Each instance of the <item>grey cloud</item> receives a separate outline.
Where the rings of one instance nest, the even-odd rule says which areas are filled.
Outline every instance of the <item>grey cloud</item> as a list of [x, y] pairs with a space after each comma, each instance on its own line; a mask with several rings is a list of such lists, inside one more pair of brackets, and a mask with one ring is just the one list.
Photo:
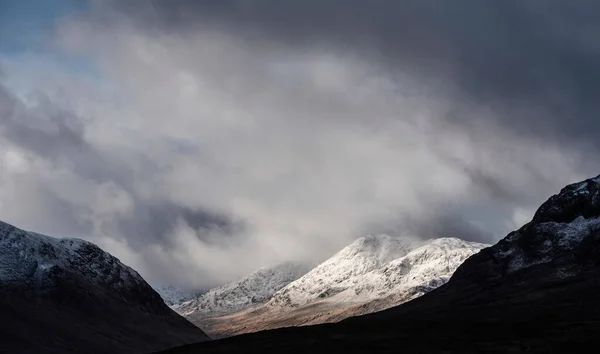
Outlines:
[[441, 206], [433, 208], [427, 212], [419, 215], [412, 215], [399, 213], [394, 220], [383, 224], [377, 224], [371, 225], [364, 230], [365, 234], [376, 234], [403, 235], [416, 236], [423, 239], [450, 237], [460, 238], [468, 241], [484, 243], [490, 244], [495, 242], [497, 236], [493, 234], [496, 226], [489, 220], [481, 220], [477, 223], [466, 221], [465, 216], [467, 215], [474, 219], [478, 219], [482, 215], [476, 215], [471, 209], [466, 213], [463, 211], [458, 211], [450, 206]]
[[496, 240], [494, 234], [489, 230], [491, 225], [478, 225], [465, 221], [464, 216], [450, 210], [443, 210], [436, 215], [430, 215], [428, 219], [414, 224], [415, 233], [421, 235], [429, 235], [433, 238], [442, 237], [457, 237], [469, 241], [485, 243], [492, 243]]
[[[595, 117], [600, 113], [600, 104], [596, 98], [600, 85], [600, 43], [596, 40], [600, 34], [600, 23], [595, 16], [600, 10], [600, 4], [595, 1], [568, 2], [557, 0], [535, 2], [479, 0], [446, 1], [434, 0], [389, 1], [385, 0], [363, 1], [310, 0], [303, 1], [248, 0], [200, 1], [176, 0], [172, 1], [153, 1], [151, 7], [137, 2], [118, 2], [116, 8], [138, 20], [143, 29], [169, 33], [178, 33], [209, 26], [232, 29], [250, 43], [259, 43], [268, 37], [290, 46], [332, 46], [379, 59], [392, 69], [409, 70], [432, 80], [444, 80], [446, 85], [457, 86], [468, 98], [504, 111], [501, 122], [514, 129], [516, 134], [551, 137], [565, 143], [597, 146], [600, 123]], [[447, 118], [461, 125], [465, 118], [459, 113]]]
[[[475, 121], [493, 121], [501, 127], [512, 131], [511, 135], [543, 144], [549, 140], [572, 149], [598, 151], [600, 138], [600, 103], [596, 98], [600, 87], [600, 43], [596, 40], [600, 35], [600, 23], [593, 14], [600, 12], [600, 4], [594, 1], [565, 2], [558, 0], [540, 2], [467, 0], [463, 1], [336, 1], [284, 1], [252, 0], [198, 1], [177, 0], [173, 1], [154, 1], [152, 8], [130, 2], [126, 5], [116, 4], [116, 8], [135, 19], [143, 30], [179, 34], [212, 26], [233, 31], [247, 42], [259, 45], [265, 41], [277, 41], [289, 47], [332, 47], [378, 60], [388, 67], [387, 74], [392, 77], [399, 71], [408, 71], [438, 85], [457, 88], [444, 121], [467, 131]], [[466, 170], [477, 185], [493, 197], [522, 202], [522, 194], [496, 177], [471, 167]], [[465, 101], [487, 106], [497, 114], [474, 115]], [[537, 178], [540, 191], [552, 185], [543, 181], [549, 178], [538, 171], [531, 171]], [[580, 162], [584, 167], [590, 163], [584, 160]]]
[[[232, 235], [237, 231], [243, 227], [226, 216], [216, 214], [208, 211], [194, 210], [167, 202], [154, 205], [150, 202], [146, 202], [138, 200], [133, 216], [119, 221], [119, 232], [127, 236], [126, 241], [134, 250], [139, 250], [151, 244], [159, 245], [168, 251], [171, 248], [169, 236], [175, 229], [178, 220], [181, 220], [194, 230], [217, 230], [220, 236]], [[199, 240], [209, 243], [218, 243], [219, 240], [209, 239], [202, 233], [198, 233]]]
[[3, 107], [3, 111], [0, 117], [5, 136], [24, 147], [45, 157], [54, 159], [75, 150], [88, 150], [89, 148], [82, 137], [82, 129], [79, 118], [74, 116], [69, 112], [58, 109], [43, 95], [37, 95], [34, 108], [26, 108], [24, 104], [9, 93], [5, 87], [0, 86], [0, 103]]
[[[7, 198], [2, 202], [13, 204], [4, 213], [3, 220], [39, 232], [58, 236], [91, 238], [94, 242], [96, 237], [103, 236], [119, 239], [136, 254], [149, 247], [156, 246], [168, 251], [171, 247], [169, 235], [175, 231], [178, 220], [183, 220], [190, 228], [203, 231], [218, 230], [218, 236], [223, 237], [233, 234], [234, 230], [242, 228], [241, 224], [226, 216], [213, 211], [207, 211], [177, 205], [165, 200], [149, 200], [139, 195], [135, 187], [136, 180], [134, 167], [124, 165], [112, 156], [104, 156], [84, 138], [84, 131], [87, 120], [64, 108], [58, 106], [47, 96], [37, 91], [27, 104], [10, 92], [6, 86], [0, 84], [0, 138], [5, 139], [5, 147], [21, 149], [43, 164], [25, 175], [15, 177], [15, 181], [10, 181], [11, 173], [4, 164], [0, 164], [0, 184], [4, 188], [15, 188], [17, 192], [16, 198]], [[134, 207], [131, 213], [114, 212], [104, 221], [95, 209], [94, 189], [107, 196], [109, 203], [116, 202], [110, 192], [100, 188], [105, 183], [112, 184], [131, 198]], [[75, 201], [81, 192], [76, 186], [58, 189], [44, 180], [55, 169], [68, 169], [76, 183], [92, 182], [86, 185], [90, 194], [81, 195], [82, 202]], [[211, 238], [209, 232], [197, 232], [198, 240], [218, 247], [223, 240]], [[141, 163], [143, 174], [151, 174], [157, 170], [151, 163]], [[155, 274], [160, 274], [159, 267], [150, 259], [140, 266], [152, 269]], [[174, 276], [162, 270], [162, 277]], [[151, 273], [148, 279], [157, 279]], [[215, 279], [206, 277], [208, 282]], [[173, 277], [174, 282], [181, 280]]]

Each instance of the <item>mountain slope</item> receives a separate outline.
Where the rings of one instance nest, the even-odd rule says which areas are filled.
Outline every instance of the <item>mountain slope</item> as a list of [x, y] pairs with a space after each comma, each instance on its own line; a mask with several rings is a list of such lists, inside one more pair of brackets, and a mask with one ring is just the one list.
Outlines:
[[190, 313], [186, 314], [191, 321], [198, 324], [210, 334], [213, 338], [217, 338], [266, 329], [340, 321], [346, 318], [382, 310], [410, 300], [426, 293], [445, 283], [460, 264], [467, 258], [488, 245], [468, 242], [453, 238], [446, 238], [423, 241], [406, 238], [396, 238], [385, 235], [362, 237], [305, 275], [274, 294], [270, 300], [263, 305], [253, 307], [247, 310], [226, 315], [199, 319], [196, 314]]
[[319, 299], [328, 298], [355, 286], [363, 281], [364, 275], [385, 265], [391, 261], [405, 255], [419, 243], [416, 239], [402, 237], [398, 238], [385, 235], [370, 235], [360, 238], [349, 245], [299, 279], [291, 283], [274, 295], [267, 305], [272, 306], [290, 307], [294, 308], [302, 306]]
[[303, 265], [291, 263], [285, 263], [272, 268], [266, 268], [260, 269], [241, 279], [210, 290], [197, 298], [180, 304], [173, 307], [179, 314], [186, 316], [195, 315], [191, 320], [218, 315], [222, 315], [242, 310], [265, 302], [275, 293], [286, 285], [302, 276], [308, 269]]
[[58, 239], [22, 230], [0, 221], [0, 330], [3, 350], [11, 349], [11, 353], [73, 353], [77, 352], [98, 353], [141, 353], [180, 344], [209, 339], [204, 333], [168, 308], [157, 293], [133, 270], [92, 243], [76, 239]]
[[494, 245], [468, 258], [455, 272], [448, 283], [412, 301], [385, 311], [348, 319], [336, 324], [285, 329], [255, 333], [204, 344], [193, 345], [168, 351], [168, 353], [210, 353], [235, 352], [251, 347], [262, 352], [314, 352], [331, 353], [352, 351], [426, 353], [568, 353], [587, 352], [600, 342], [600, 306], [596, 298], [600, 291], [600, 225], [597, 221], [600, 216], [600, 177], [567, 186], [544, 203], [537, 211], [532, 221]]
[[405, 256], [390, 262], [384, 267], [369, 273], [364, 277], [363, 281], [353, 288], [341, 293], [335, 297], [334, 301], [355, 302], [369, 304], [360, 307], [367, 311], [360, 311], [354, 308], [353, 315], [368, 313], [385, 309], [423, 295], [446, 283], [458, 267], [470, 256], [489, 246], [485, 244], [469, 242], [455, 238], [441, 238], [428, 241], [410, 252]]

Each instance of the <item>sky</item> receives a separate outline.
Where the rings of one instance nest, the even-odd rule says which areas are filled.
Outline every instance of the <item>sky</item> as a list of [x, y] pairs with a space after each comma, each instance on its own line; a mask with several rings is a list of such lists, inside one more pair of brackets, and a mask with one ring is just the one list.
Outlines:
[[452, 237], [492, 244], [529, 220], [540, 204], [567, 184], [599, 174], [600, 108], [600, 22], [596, 18], [600, 5], [594, 1], [409, 0], [405, 1], [314, 0], [294, 1], [257, 0], [81, 1], [8, 0], [0, 2], [0, 219], [22, 228], [59, 237], [76, 237], [91, 240], [140, 272], [149, 282], [199, 288], [223, 283], [262, 267], [289, 261], [316, 264], [362, 235], [384, 233], [423, 238]]

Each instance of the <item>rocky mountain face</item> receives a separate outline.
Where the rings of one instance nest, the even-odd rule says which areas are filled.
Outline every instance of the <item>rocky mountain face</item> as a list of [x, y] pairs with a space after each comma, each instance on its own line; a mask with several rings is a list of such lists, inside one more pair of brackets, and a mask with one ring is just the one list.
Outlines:
[[0, 221], [0, 334], [3, 349], [11, 348], [10, 353], [139, 353], [209, 339], [204, 333], [166, 306], [160, 297], [142, 278], [139, 274], [93, 244], [79, 239], [58, 239], [22, 230]]
[[251, 346], [262, 352], [278, 352], [287, 348], [293, 348], [287, 352], [320, 352], [327, 353], [368, 350], [372, 352], [395, 352], [400, 348], [406, 352], [449, 353], [565, 353], [586, 352], [600, 342], [597, 335], [600, 331], [600, 307], [597, 300], [600, 288], [600, 177], [569, 185], [543, 203], [531, 221], [496, 244], [473, 255], [460, 265], [446, 284], [418, 298], [396, 307], [364, 316], [350, 318], [335, 324], [268, 331], [226, 339], [215, 345], [197, 345], [170, 351], [168, 353], [214, 353], [232, 351]]
[[511, 233], [497, 244], [469, 261], [456, 275], [456, 281], [466, 281], [491, 282], [527, 270], [536, 272], [537, 276], [535, 281], [539, 282], [573, 277], [597, 265], [600, 253], [600, 178], [595, 178], [569, 185], [553, 196], [538, 209], [531, 221], [518, 230]]
[[[263, 301], [253, 305], [247, 305], [244, 311], [230, 311], [221, 315], [209, 315], [216, 313], [208, 306], [208, 311], [192, 302], [174, 308], [215, 338], [273, 328], [334, 322], [350, 317], [382, 310], [416, 298], [444, 284], [460, 264], [467, 258], [488, 245], [468, 242], [453, 238], [445, 238], [426, 241], [403, 237], [393, 237], [386, 235], [372, 235], [360, 238], [304, 275], [284, 286], [280, 290], [263, 297]], [[228, 307], [226, 302], [210, 297], [208, 304]], [[230, 289], [234, 289], [240, 285], [235, 285]]]

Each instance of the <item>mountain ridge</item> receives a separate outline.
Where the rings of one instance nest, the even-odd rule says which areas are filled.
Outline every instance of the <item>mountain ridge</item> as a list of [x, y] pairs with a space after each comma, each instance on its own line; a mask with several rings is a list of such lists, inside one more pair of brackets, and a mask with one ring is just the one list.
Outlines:
[[138, 273], [92, 243], [78, 239], [59, 239], [23, 230], [0, 221], [0, 319], [0, 330], [2, 334], [3, 348], [11, 348], [13, 353], [75, 353], [79, 352], [98, 353], [141, 353], [187, 343], [209, 339], [202, 331], [172, 311]]

